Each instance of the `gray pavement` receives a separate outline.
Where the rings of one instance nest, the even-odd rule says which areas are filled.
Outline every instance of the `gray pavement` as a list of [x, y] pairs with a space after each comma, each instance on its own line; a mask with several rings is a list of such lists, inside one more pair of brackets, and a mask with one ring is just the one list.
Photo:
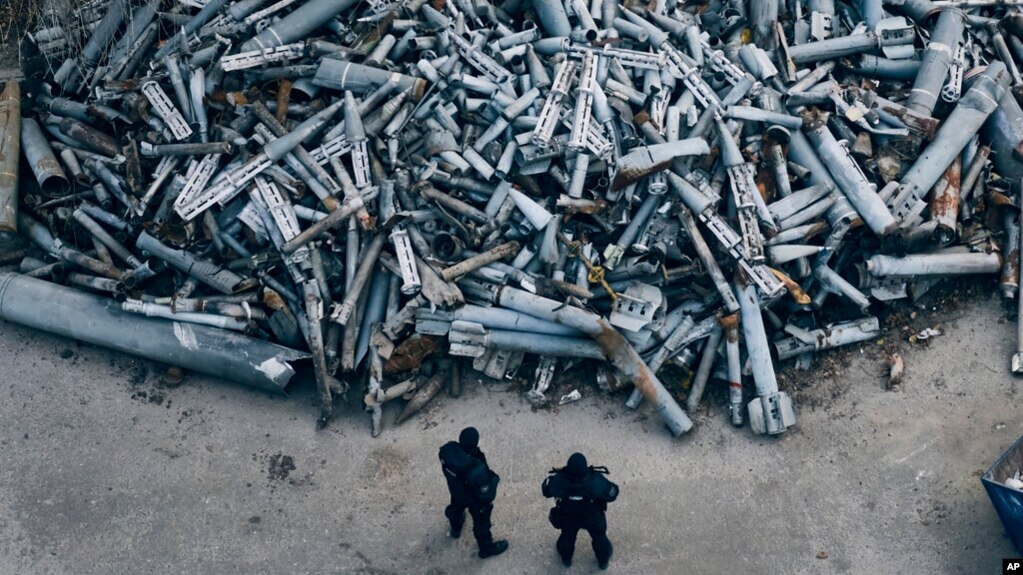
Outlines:
[[[521, 395], [500, 385], [468, 384], [461, 399], [442, 396], [406, 425], [394, 426], [395, 406], [388, 406], [384, 435], [371, 439], [366, 415], [352, 407], [325, 431], [315, 431], [315, 398], [309, 385], [297, 385], [290, 398], [278, 398], [193, 374], [179, 388], [161, 388], [158, 365], [0, 322], [0, 496], [0, 574], [353, 574], [596, 573], [587, 537], [581, 534], [575, 568], [560, 567], [539, 486], [547, 470], [579, 449], [594, 463], [608, 465], [623, 494], [609, 509], [609, 534], [617, 549], [610, 573], [999, 573], [1001, 558], [1015, 555], [977, 477], [1022, 431], [1016, 381], [1007, 373], [1015, 326], [1001, 319], [997, 300], [987, 296], [936, 319], [946, 334], [905, 353], [907, 376], [899, 391], [883, 391], [877, 343], [865, 344], [799, 394], [799, 426], [780, 439], [764, 439], [730, 426], [718, 392], [696, 417], [697, 429], [684, 439], [671, 439], [650, 410], [627, 411], [623, 396], [603, 397], [587, 387], [585, 400], [551, 411], [533, 411]], [[467, 423], [481, 428], [483, 449], [503, 480], [494, 515], [495, 534], [512, 542], [505, 556], [479, 561], [469, 533], [457, 542], [445, 537], [445, 490], [435, 451]]]

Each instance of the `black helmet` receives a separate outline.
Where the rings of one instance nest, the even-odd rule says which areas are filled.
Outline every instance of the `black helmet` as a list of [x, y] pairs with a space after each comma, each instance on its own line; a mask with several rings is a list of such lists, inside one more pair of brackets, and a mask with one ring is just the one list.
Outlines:
[[586, 476], [588, 469], [588, 463], [584, 455], [578, 452], [572, 454], [569, 458], [564, 471], [566, 475], [573, 479], [580, 479]]
[[458, 442], [463, 448], [470, 449], [474, 449], [478, 447], [479, 439], [479, 433], [475, 427], [467, 427], [461, 431]]

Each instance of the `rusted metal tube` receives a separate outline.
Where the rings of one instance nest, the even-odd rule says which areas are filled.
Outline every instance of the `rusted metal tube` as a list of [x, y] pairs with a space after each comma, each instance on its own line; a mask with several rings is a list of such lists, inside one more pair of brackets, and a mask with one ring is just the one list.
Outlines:
[[956, 157], [932, 190], [929, 205], [931, 219], [937, 223], [938, 228], [937, 232], [940, 244], [945, 245], [951, 242], [955, 237], [959, 210], [962, 163], [961, 157]]
[[36, 178], [41, 194], [50, 198], [54, 198], [62, 196], [68, 192], [70, 185], [40, 126], [34, 118], [23, 118], [21, 125], [21, 148]]
[[345, 201], [341, 207], [331, 213], [326, 217], [318, 221], [282, 246], [281, 251], [286, 254], [290, 255], [300, 248], [337, 226], [365, 205], [364, 201], [374, 198], [377, 192], [373, 191], [362, 195], [353, 196]]
[[0, 96], [0, 237], [17, 233], [18, 193], [18, 180], [20, 149], [20, 129], [21, 125], [20, 106], [20, 86], [16, 80], [7, 82]]
[[113, 157], [118, 155], [119, 151], [116, 141], [113, 137], [90, 126], [72, 118], [63, 118], [60, 122], [59, 126], [62, 133], [80, 142], [90, 149], [108, 157]]

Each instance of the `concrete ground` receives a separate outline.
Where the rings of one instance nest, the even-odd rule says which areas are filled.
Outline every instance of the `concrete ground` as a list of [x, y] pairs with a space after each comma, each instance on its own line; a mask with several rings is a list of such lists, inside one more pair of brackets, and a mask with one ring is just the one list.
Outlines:
[[[558, 561], [539, 486], [547, 470], [577, 449], [610, 468], [622, 494], [609, 510], [609, 534], [616, 547], [612, 573], [999, 573], [1001, 557], [1016, 556], [977, 476], [1023, 431], [1015, 382], [1007, 368], [1015, 343], [1014, 324], [1002, 320], [997, 299], [986, 296], [935, 319], [946, 334], [906, 352], [907, 378], [897, 391], [883, 391], [876, 343], [865, 345], [836, 371], [799, 393], [799, 426], [779, 439], [758, 438], [727, 423], [721, 394], [713, 393], [687, 438], [671, 439], [650, 410], [627, 411], [620, 396], [605, 397], [586, 387], [584, 400], [553, 411], [533, 412], [522, 396], [499, 385], [469, 385], [460, 399], [442, 396], [406, 425], [394, 426], [395, 406], [388, 406], [386, 431], [376, 440], [368, 435], [368, 417], [353, 407], [323, 432], [313, 429], [317, 412], [310, 386], [298, 385], [290, 398], [279, 398], [192, 374], [181, 388], [162, 388], [157, 365], [8, 324], [0, 324], [0, 361], [6, 375], [0, 383], [0, 573], [95, 575], [209, 573], [369, 574], [588, 573], [597, 571], [586, 535], [581, 535], [575, 567], [566, 571]], [[483, 450], [503, 479], [494, 514], [495, 534], [510, 539], [512, 548], [502, 557], [480, 561], [468, 532], [459, 542], [445, 538], [445, 489], [435, 449], [470, 423], [481, 429]]]

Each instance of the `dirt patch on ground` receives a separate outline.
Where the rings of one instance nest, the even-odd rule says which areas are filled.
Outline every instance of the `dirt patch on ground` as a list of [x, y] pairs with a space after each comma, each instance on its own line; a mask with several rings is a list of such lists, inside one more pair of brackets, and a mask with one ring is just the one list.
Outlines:
[[408, 474], [409, 458], [405, 452], [395, 446], [385, 446], [373, 450], [369, 455], [365, 466], [367, 483], [382, 488], [386, 488], [396, 485], [405, 479]]
[[134, 388], [143, 384], [147, 381], [149, 370], [147, 366], [143, 365], [137, 365], [130, 368], [128, 378], [129, 385]]
[[266, 471], [270, 481], [282, 482], [287, 480], [291, 472], [296, 470], [296, 468], [293, 457], [278, 452], [270, 456], [268, 459]]
[[[796, 369], [794, 360], [777, 364], [779, 388], [789, 393], [800, 408], [828, 409], [849, 389], [848, 378], [838, 377], [852, 369], [852, 357], [863, 354], [877, 369], [862, 371], [855, 376], [881, 388], [887, 388], [888, 361], [897, 354], [903, 358], [907, 369], [912, 369], [912, 357], [915, 352], [931, 345], [934, 339], [920, 339], [914, 336], [929, 328], [940, 331], [943, 335], [933, 337], [941, 338], [953, 326], [963, 305], [971, 302], [989, 301], [991, 305], [999, 305], [998, 286], [988, 278], [972, 278], [958, 281], [949, 280], [934, 287], [916, 305], [906, 301], [895, 302], [878, 313], [882, 328], [881, 337], [872, 341], [818, 353], [811, 368], [807, 370]], [[897, 385], [890, 390], [899, 391]]]

